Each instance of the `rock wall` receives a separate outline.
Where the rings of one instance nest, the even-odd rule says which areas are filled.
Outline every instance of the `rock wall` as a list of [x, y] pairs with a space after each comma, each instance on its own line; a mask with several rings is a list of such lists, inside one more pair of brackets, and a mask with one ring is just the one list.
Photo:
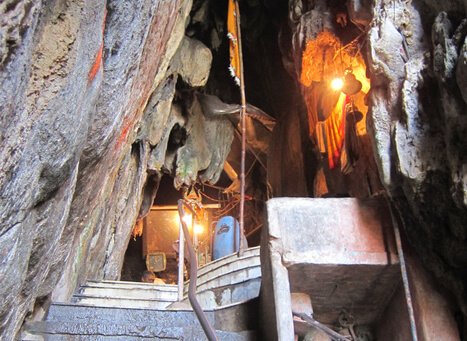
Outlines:
[[64, 258], [59, 252], [68, 252], [63, 247], [67, 223], [77, 179], [80, 157], [86, 142], [93, 109], [96, 105], [103, 72], [90, 75], [102, 42], [102, 27], [105, 7], [101, 1], [74, 2], [50, 1], [47, 5], [40, 1], [7, 1], [0, 4], [2, 37], [0, 85], [2, 90], [0, 101], [1, 121], [1, 146], [0, 154], [2, 169], [0, 176], [1, 217], [0, 224], [0, 299], [2, 303], [0, 310], [0, 338], [9, 340], [21, 325], [24, 315], [34, 307], [35, 298], [49, 294], [59, 279]]
[[464, 314], [467, 314], [466, 280], [467, 250], [467, 172], [466, 163], [467, 131], [466, 100], [462, 96], [467, 90], [462, 75], [467, 64], [465, 52], [467, 27], [464, 5], [461, 1], [434, 2], [430, 1], [375, 1], [372, 8], [373, 19], [368, 28], [368, 66], [372, 87], [369, 97], [368, 125], [372, 132], [372, 137], [381, 179], [403, 217], [405, 230], [410, 242], [421, 257], [425, 266], [453, 293]]
[[183, 63], [172, 63], [184, 38], [185, 27], [191, 6], [190, 0], [163, 0], [53, 1], [5, 0], [0, 5], [0, 105], [1, 119], [0, 227], [0, 338], [8, 341], [16, 335], [26, 315], [34, 317], [50, 299], [66, 300], [78, 284], [88, 278], [118, 279], [125, 249], [144, 196], [155, 191], [145, 189], [146, 183], [157, 184], [157, 174], [151, 176], [152, 181], [148, 181], [147, 163], [152, 146], [147, 136], [136, 133], [158, 121], [145, 113], [146, 104], [164, 87], [170, 86], [179, 73], [195, 86], [202, 85], [209, 73], [209, 59], [202, 47], [191, 50], [190, 58], [199, 51], [204, 51], [204, 66], [190, 72]]

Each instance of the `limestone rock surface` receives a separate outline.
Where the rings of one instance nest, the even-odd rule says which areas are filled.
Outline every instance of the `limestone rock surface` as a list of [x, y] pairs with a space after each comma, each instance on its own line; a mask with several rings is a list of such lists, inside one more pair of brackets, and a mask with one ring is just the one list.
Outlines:
[[41, 307], [51, 299], [66, 300], [79, 282], [89, 278], [118, 279], [125, 248], [137, 216], [147, 175], [148, 144], [135, 141], [135, 130], [150, 96], [163, 79], [184, 35], [185, 23], [191, 8], [191, 1], [140, 0], [136, 1], [59, 1], [55, 2], [8, 0], [0, 3], [0, 80], [1, 90], [0, 161], [2, 165], [0, 179], [0, 339], [12, 340], [18, 332], [25, 317], [40, 318]]
[[175, 61], [172, 66], [176, 67], [180, 75], [185, 82], [194, 87], [202, 86], [206, 84], [210, 71], [212, 59], [212, 53], [206, 46], [199, 41], [186, 37], [185, 37], [182, 42]]
[[[453, 293], [464, 314], [467, 314], [467, 302], [465, 280], [467, 260], [466, 253], [467, 222], [466, 179], [465, 159], [467, 122], [465, 97], [460, 96], [464, 92], [462, 46], [465, 39], [465, 20], [453, 20], [452, 13], [456, 11], [457, 15], [465, 18], [465, 11], [461, 1], [448, 1], [444, 2], [422, 1], [426, 7], [415, 7], [409, 3], [387, 4], [373, 10], [374, 20], [370, 26], [368, 62], [372, 78], [368, 121], [375, 149], [377, 162], [383, 182], [403, 218], [407, 235], [411, 244], [421, 257], [426, 267]], [[380, 32], [385, 32], [387, 39], [380, 39]], [[420, 12], [421, 8], [431, 14]], [[424, 31], [424, 26], [432, 29]], [[390, 13], [399, 14], [393, 17]]]

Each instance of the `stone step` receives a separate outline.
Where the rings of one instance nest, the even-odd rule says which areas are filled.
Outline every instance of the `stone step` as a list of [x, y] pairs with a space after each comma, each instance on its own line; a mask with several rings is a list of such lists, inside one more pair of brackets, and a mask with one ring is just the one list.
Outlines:
[[140, 289], [144, 290], [146, 289], [151, 290], [155, 288], [159, 290], [171, 292], [177, 292], [177, 285], [166, 284], [162, 285], [149, 283], [139, 282], [117, 281], [104, 280], [100, 281], [96, 280], [88, 280], [86, 284], [87, 285], [98, 288], [105, 288]]
[[[28, 336], [35, 336], [38, 341], [42, 336], [42, 340], [52, 341], [67, 340], [123, 340], [127, 341], [136, 340], [191, 340], [195, 341], [207, 340], [201, 326], [185, 327], [178, 327], [162, 328], [158, 326], [150, 325], [141, 323], [137, 324], [119, 323], [108, 324], [79, 322], [42, 322], [34, 322], [27, 326], [29, 332]], [[252, 331], [231, 332], [216, 330], [216, 334], [219, 340], [232, 341], [252, 341], [256, 340], [256, 333]]]
[[[202, 291], [197, 290], [197, 298], [200, 304], [203, 309], [214, 309], [221, 307], [243, 302], [259, 297], [259, 292], [261, 284], [261, 278], [257, 278], [233, 285], [225, 286], [207, 289]], [[191, 307], [187, 296], [180, 302], [174, 302], [166, 308], [168, 309], [174, 310]]]
[[[211, 309], [246, 301], [258, 297], [261, 279], [261, 272], [259, 254], [259, 247], [246, 249], [240, 258], [235, 254], [224, 257], [201, 267], [198, 272], [197, 289], [198, 299], [203, 309]], [[192, 309], [187, 297], [189, 281], [185, 282], [184, 300], [177, 302], [178, 296], [176, 285], [158, 285], [147, 283], [108, 281], [88, 281], [72, 298], [72, 302], [90, 306], [131, 308], [144, 309], [163, 309], [170, 306], [170, 310]]]
[[138, 309], [163, 309], [176, 301], [172, 299], [168, 300], [162, 299], [148, 299], [126, 298], [119, 298], [105, 297], [82, 295], [77, 294], [73, 296], [72, 301], [74, 303], [78, 303], [83, 305], [101, 307], [133, 308]]
[[[250, 266], [247, 266], [233, 270], [228, 268], [225, 269], [225, 272], [220, 271], [215, 273], [211, 276], [206, 275], [198, 279], [197, 284], [197, 290], [199, 292], [215, 288], [234, 285], [246, 282], [252, 280], [256, 279], [261, 278], [261, 268], [259, 262], [259, 256], [258, 258], [258, 264], [256, 264], [256, 259], [252, 261]], [[188, 291], [188, 286], [189, 282], [187, 282], [185, 289], [185, 295]]]
[[[261, 270], [259, 252], [259, 247], [246, 249], [243, 256], [239, 258], [236, 254], [229, 255], [206, 265], [199, 269], [197, 281], [197, 297], [203, 309], [212, 309], [253, 299], [259, 296], [259, 292], [261, 281]], [[167, 309], [178, 309], [189, 308], [190, 304], [187, 297], [188, 291], [189, 281], [186, 281], [184, 289], [184, 299], [180, 302], [176, 302], [170, 305]]]
[[259, 257], [260, 253], [260, 247], [253, 247], [244, 250], [242, 257], [238, 257], [237, 253], [232, 254], [218, 259], [207, 264], [203, 266], [198, 269], [198, 277], [200, 277], [215, 270], [230, 264], [239, 262], [239, 260], [247, 259], [252, 258]]
[[[256, 247], [245, 250], [243, 256], [239, 258], [236, 253], [222, 258], [208, 264], [202, 267], [198, 270], [197, 287], [197, 292], [200, 293], [207, 290], [244, 283], [251, 280], [255, 280], [261, 277], [261, 269], [259, 247]], [[189, 281], [186, 281], [184, 289], [184, 293], [186, 296], [188, 289]]]
[[[52, 303], [45, 318], [46, 322], [61, 322], [65, 323], [72, 322], [82, 323], [87, 321], [91, 323], [98, 321], [102, 324], [113, 324], [120, 321], [124, 323], [133, 324], [140, 324], [143, 320], [145, 324], [157, 326], [161, 328], [183, 327], [198, 326], [199, 322], [191, 307], [188, 309], [168, 310], [144, 308], [117, 307], [95, 306], [89, 306], [78, 303]], [[215, 309], [205, 310], [206, 317], [217, 329], [227, 331], [241, 331], [255, 328], [257, 317], [257, 299], [245, 302], [233, 304], [225, 307], [219, 307]]]
[[[177, 292], [171, 290], [165, 291], [162, 285], [154, 286], [149, 285], [143, 288], [138, 287], [134, 288], [127, 284], [122, 288], [116, 288], [109, 285], [102, 287], [95, 287], [91, 282], [79, 289], [79, 294], [75, 294], [72, 298], [72, 302], [91, 306], [132, 308], [149, 309], [162, 309], [174, 303], [172, 309], [176, 309], [180, 307], [190, 307], [187, 298], [187, 294], [189, 282], [187, 282], [185, 288], [185, 297], [181, 304], [177, 302]], [[256, 259], [252, 259], [252, 266], [224, 273], [218, 273], [216, 277], [209, 278], [205, 276], [203, 281], [198, 278], [198, 299], [203, 309], [211, 309], [222, 306], [245, 301], [258, 297], [261, 280], [261, 270], [259, 264], [256, 265]]]
[[[59, 303], [52, 303], [49, 309], [45, 320], [49, 322], [69, 322], [98, 321], [102, 324], [112, 324], [119, 321], [130, 324], [138, 324], [142, 321], [149, 325], [157, 325], [162, 328], [173, 327], [195, 326], [199, 323], [192, 311], [188, 310], [182, 311], [166, 311], [161, 309], [118, 307], [96, 306], [89, 306], [78, 303], [73, 304]], [[205, 312], [209, 321], [214, 322], [214, 311]]]
[[91, 283], [88, 283], [81, 287], [76, 295], [80, 295], [81, 297], [88, 296], [92, 297], [111, 298], [134, 299], [163, 300], [161, 301], [176, 301], [178, 295], [177, 291], [169, 290], [165, 290], [162, 285], [147, 287], [148, 288], [132, 287], [103, 287], [95, 286]]
[[[190, 310], [169, 311], [165, 310], [101, 307], [89, 306], [78, 304], [52, 303], [43, 322], [31, 322], [26, 326], [23, 340], [33, 341], [48, 340], [140, 340], [144, 339], [161, 340], [206, 340], [196, 315]], [[250, 330], [256, 327], [258, 318], [258, 304], [257, 299], [244, 303], [205, 312], [208, 320], [216, 330], [220, 340], [256, 340], [255, 333]]]

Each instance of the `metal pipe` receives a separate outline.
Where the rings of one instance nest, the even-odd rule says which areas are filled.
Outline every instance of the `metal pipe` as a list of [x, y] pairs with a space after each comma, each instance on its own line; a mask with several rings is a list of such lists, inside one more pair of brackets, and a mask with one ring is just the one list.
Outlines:
[[399, 227], [393, 211], [391, 203], [387, 197], [386, 198], [387, 202], [391, 216], [395, 237], [401, 271], [406, 300], [410, 323], [410, 327], [413, 341], [418, 341], [418, 338], [416, 325], [415, 316], [409, 283], [408, 275], [405, 260], [404, 254], [402, 246], [401, 237]]
[[[183, 300], [184, 282], [184, 235], [182, 224], [180, 221], [179, 228], [179, 250], [178, 271], [178, 301], [182, 301]], [[181, 216], [180, 219], [182, 218]]]
[[[190, 277], [188, 293], [188, 297], [192, 307], [203, 329], [203, 330], [209, 341], [217, 341], [217, 337], [213, 328], [210, 324], [199, 303], [196, 296], [197, 274], [197, 265], [198, 265], [196, 256], [190, 235], [187, 227], [185, 223], [182, 218], [184, 215], [184, 210], [185, 202], [181, 198], [178, 202], [178, 209], [180, 217], [180, 220], [186, 240], [189, 257], [190, 271]], [[185, 206], [190, 210], [193, 215], [193, 220], [195, 216], [194, 210], [189, 205]]]

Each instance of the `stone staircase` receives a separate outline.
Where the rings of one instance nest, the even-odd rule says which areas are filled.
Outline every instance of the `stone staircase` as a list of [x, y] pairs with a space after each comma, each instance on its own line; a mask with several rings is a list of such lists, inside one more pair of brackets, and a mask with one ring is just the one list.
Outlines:
[[[21, 340], [159, 340], [206, 340], [204, 333], [186, 297], [181, 302], [177, 302], [177, 286], [113, 281], [89, 281], [81, 287], [68, 303], [56, 302], [52, 303], [43, 321], [31, 322], [27, 325]], [[231, 255], [210, 263], [199, 269], [198, 280], [198, 298], [206, 313], [208, 319], [216, 330], [219, 340], [256, 340], [256, 334], [254, 330], [258, 324], [258, 302], [261, 274], [259, 255], [259, 248], [252, 248], [245, 251], [241, 258]], [[189, 286], [186, 282], [185, 295]]]
[[77, 293], [72, 297], [71, 302], [83, 305], [101, 306], [123, 308], [156, 309], [164, 309], [169, 305], [177, 301], [177, 285], [158, 285], [147, 283], [141, 283], [118, 281], [88, 281], [85, 285], [81, 286]]
[[[202, 267], [198, 270], [197, 291], [197, 297], [203, 309], [213, 309], [250, 300], [258, 297], [261, 284], [261, 275], [260, 252], [259, 246], [245, 250], [241, 258], [236, 255], [231, 255], [221, 258]], [[187, 308], [191, 306], [187, 298], [189, 281], [184, 288], [184, 300], [180, 302], [176, 302], [170, 305], [167, 309]]]

